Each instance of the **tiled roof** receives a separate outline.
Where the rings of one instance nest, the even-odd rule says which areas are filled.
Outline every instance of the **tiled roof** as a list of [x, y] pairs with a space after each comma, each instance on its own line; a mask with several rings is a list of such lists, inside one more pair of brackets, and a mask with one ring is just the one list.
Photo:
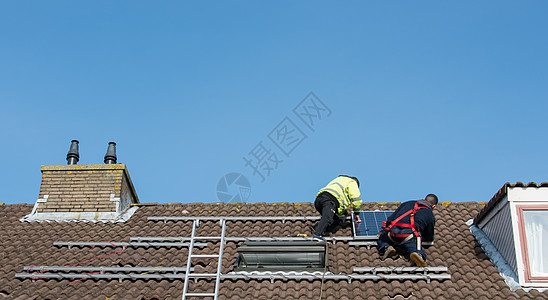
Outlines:
[[[212, 204], [195, 203], [147, 205], [140, 207], [130, 220], [124, 223], [42, 222], [19, 222], [20, 218], [32, 211], [32, 205], [0, 205], [1, 232], [0, 241], [0, 297], [9, 299], [181, 299], [184, 283], [181, 279], [144, 280], [88, 279], [76, 281], [65, 279], [17, 279], [14, 274], [23, 272], [23, 266], [34, 265], [48, 265], [65, 266], [83, 262], [77, 266], [181, 267], [186, 265], [188, 249], [183, 248], [150, 247], [128, 248], [113, 255], [122, 248], [78, 247], [57, 247], [52, 244], [57, 241], [92, 242], [129, 242], [131, 237], [144, 236], [190, 236], [192, 222], [152, 221], [146, 219], [150, 216], [307, 216], [318, 215], [311, 203], [239, 204]], [[452, 279], [432, 282], [405, 280], [326, 281], [324, 295], [329, 299], [510, 299], [525, 298], [548, 299], [548, 291], [541, 293], [535, 290], [511, 292], [470, 232], [465, 222], [478, 214], [483, 205], [474, 202], [461, 203], [444, 203], [436, 208], [434, 212], [437, 219], [435, 245], [427, 250], [429, 265], [433, 267], [447, 267]], [[242, 280], [226, 279], [221, 281], [220, 294], [222, 299], [320, 299], [321, 280]], [[331, 271], [336, 274], [343, 273], [353, 273], [352, 267], [396, 266], [412, 266], [405, 258], [380, 262], [375, 248], [352, 246], [344, 242], [329, 245]], [[285, 236], [301, 233], [311, 234], [315, 221], [237, 221], [228, 223], [226, 236]], [[233, 270], [238, 243], [227, 242], [222, 263], [222, 272], [227, 273]], [[219, 222], [210, 221], [201, 223], [197, 235], [212, 236], [220, 234]], [[195, 272], [215, 272], [216, 264], [206, 260], [195, 259]], [[394, 210], [399, 203], [364, 203], [364, 210]], [[194, 291], [206, 290], [212, 281], [200, 280], [189, 283]], [[212, 254], [217, 252], [218, 243], [212, 242], [201, 252]], [[351, 236], [351, 228], [342, 228], [335, 236]]]
[[492, 208], [496, 206], [499, 202], [505, 198], [507, 194], [508, 188], [520, 187], [527, 188], [531, 187], [535, 188], [544, 187], [548, 187], [548, 182], [543, 182], [539, 184], [532, 182], [525, 184], [521, 182], [511, 183], [507, 182], [500, 188], [480, 212], [474, 219], [474, 223], [478, 223], [483, 217], [487, 215]]

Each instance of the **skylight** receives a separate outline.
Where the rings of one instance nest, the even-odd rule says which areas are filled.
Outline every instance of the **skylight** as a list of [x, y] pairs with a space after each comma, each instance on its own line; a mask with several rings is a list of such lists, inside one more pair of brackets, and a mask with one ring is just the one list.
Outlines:
[[246, 242], [237, 249], [239, 255], [235, 267], [235, 271], [323, 271], [326, 267], [327, 262], [326, 247], [325, 242], [305, 241], [293, 241], [289, 242]]

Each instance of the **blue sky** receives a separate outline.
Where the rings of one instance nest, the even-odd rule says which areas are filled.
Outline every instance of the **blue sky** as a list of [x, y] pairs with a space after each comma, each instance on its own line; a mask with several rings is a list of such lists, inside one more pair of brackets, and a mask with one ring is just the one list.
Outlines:
[[[34, 203], [38, 197], [41, 165], [64, 164], [71, 139], [80, 140], [80, 164], [102, 163], [109, 140], [117, 143], [118, 162], [126, 164], [141, 202], [218, 202], [217, 183], [228, 173], [237, 173], [250, 182], [251, 193], [246, 202], [313, 202], [316, 192], [339, 173], [359, 176], [364, 201], [387, 202], [421, 198], [428, 193], [436, 193], [442, 201], [488, 201], [505, 182], [548, 182], [546, 173], [548, 90], [548, 1], [421, 1], [389, 3], [374, 1], [45, 1], [4, 1], [0, 3], [0, 133], [1, 141], [0, 203]], [[310, 128], [292, 111], [311, 106], [310, 92], [323, 103], [321, 114], [303, 119], [315, 122]], [[243, 160], [253, 158], [252, 153], [269, 155], [258, 165], [265, 181]], [[274, 142], [286, 147], [287, 156]], [[239, 191], [232, 184], [228, 194]]]

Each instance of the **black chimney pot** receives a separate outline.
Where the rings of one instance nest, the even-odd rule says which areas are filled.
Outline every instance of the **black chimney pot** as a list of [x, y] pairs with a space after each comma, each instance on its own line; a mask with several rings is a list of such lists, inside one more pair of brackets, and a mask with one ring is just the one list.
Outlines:
[[117, 163], [116, 148], [116, 143], [114, 142], [109, 142], [108, 148], [104, 158], [104, 163], [107, 164], [115, 164]]
[[66, 157], [68, 166], [69, 165], [76, 165], [79, 160], [79, 154], [78, 147], [79, 141], [77, 140], [72, 140], [71, 145]]

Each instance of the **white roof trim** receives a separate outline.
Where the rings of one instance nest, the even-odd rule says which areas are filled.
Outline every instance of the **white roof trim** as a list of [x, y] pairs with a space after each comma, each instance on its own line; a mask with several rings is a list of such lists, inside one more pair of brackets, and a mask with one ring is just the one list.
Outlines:
[[34, 212], [20, 219], [21, 222], [31, 222], [36, 221], [40, 222], [44, 221], [49, 222], [53, 221], [62, 222], [101, 222], [105, 223], [112, 222], [112, 223], [125, 222], [134, 214], [138, 207], [135, 206], [128, 209], [121, 214], [116, 212], [58, 212], [38, 213]]
[[541, 202], [548, 205], [548, 187], [509, 187], [507, 193], [508, 200], [511, 202], [535, 202], [536, 205]]

